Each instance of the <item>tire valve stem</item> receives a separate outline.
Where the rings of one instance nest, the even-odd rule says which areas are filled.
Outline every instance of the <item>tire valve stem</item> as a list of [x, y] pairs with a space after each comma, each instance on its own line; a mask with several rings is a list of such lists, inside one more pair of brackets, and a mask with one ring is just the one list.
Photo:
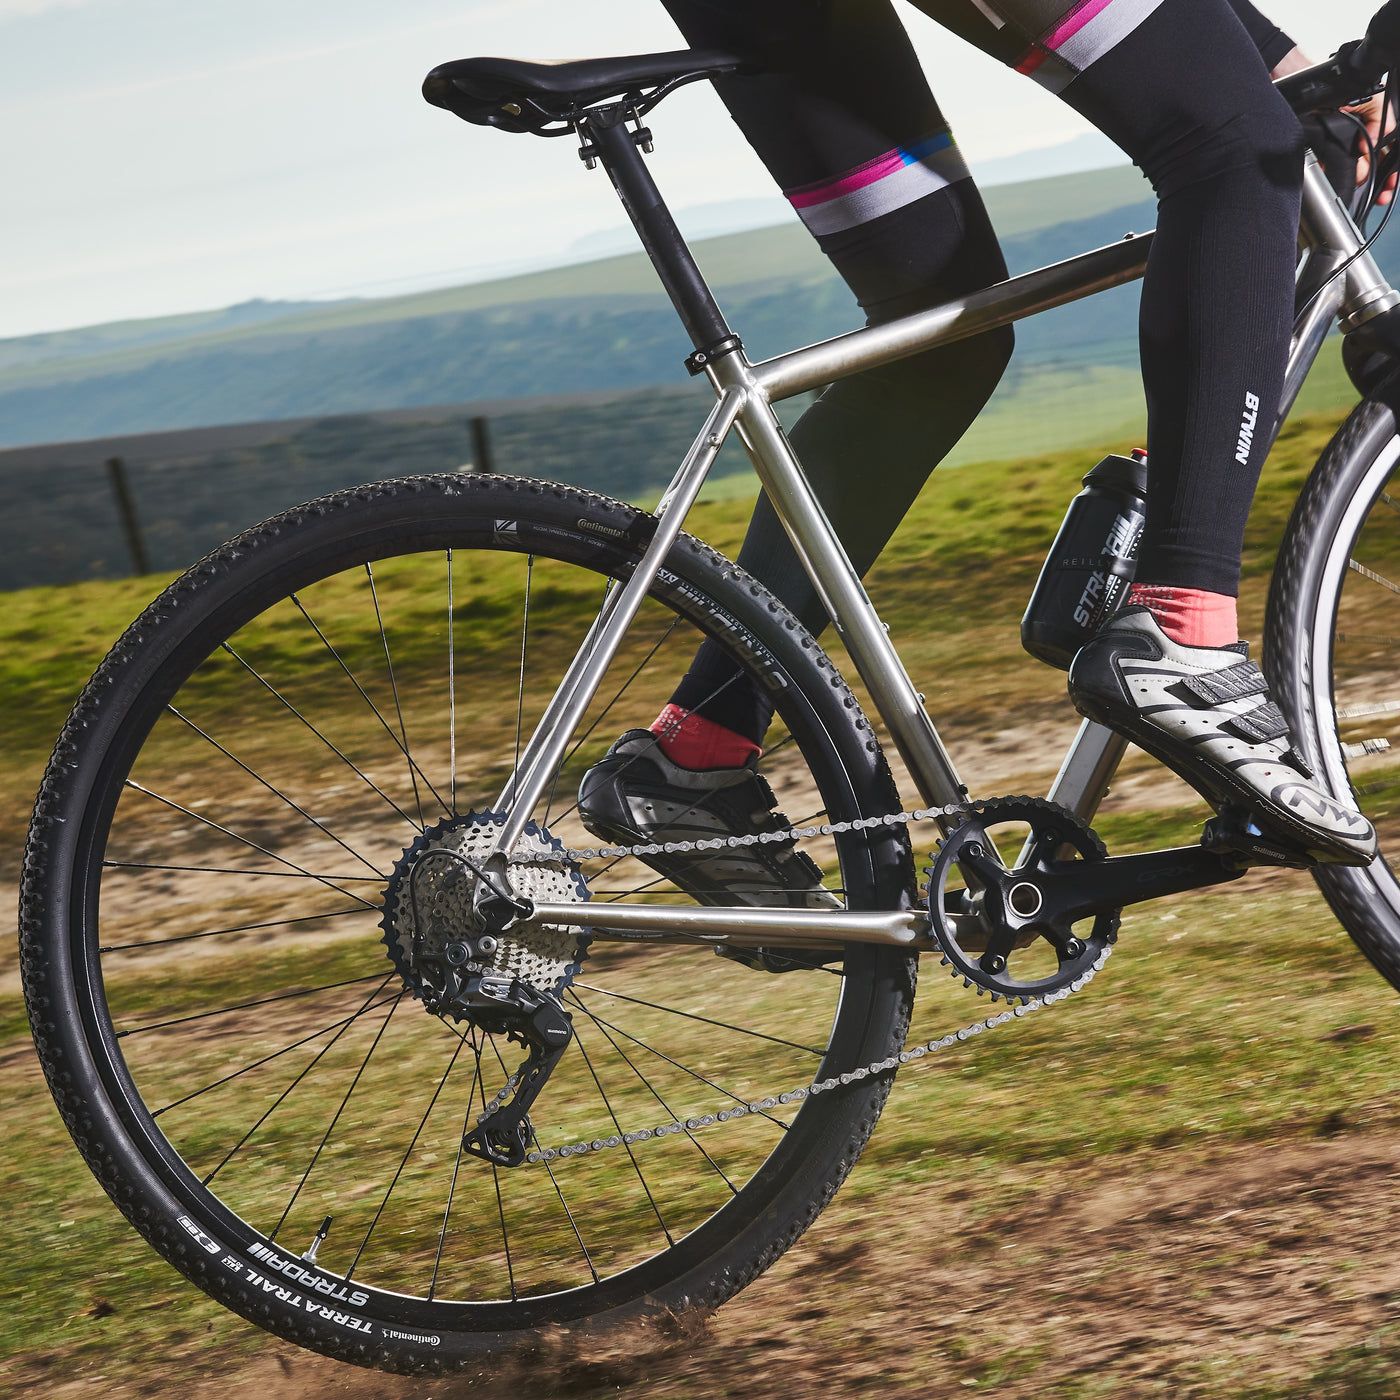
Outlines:
[[331, 1229], [333, 1217], [328, 1215], [322, 1222], [313, 1239], [309, 1248], [300, 1256], [303, 1261], [310, 1264], [315, 1264], [318, 1251]]

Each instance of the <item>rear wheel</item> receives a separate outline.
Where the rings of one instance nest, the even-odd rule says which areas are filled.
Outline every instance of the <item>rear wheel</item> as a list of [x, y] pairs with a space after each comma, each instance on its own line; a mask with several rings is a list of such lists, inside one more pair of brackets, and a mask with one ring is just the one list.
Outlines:
[[1389, 983], [1400, 988], [1400, 722], [1400, 440], [1393, 410], [1371, 399], [1360, 404], [1327, 447], [1295, 505], [1280, 551], [1270, 594], [1265, 636], [1266, 671], [1303, 753], [1332, 792], [1352, 795], [1379, 832], [1381, 856], [1368, 868], [1321, 866], [1314, 876], [1338, 919]]
[[[147, 609], [107, 657], [70, 716], [43, 783], [27, 851], [21, 918], [26, 991], [43, 1065], [72, 1134], [105, 1188], [155, 1248], [207, 1292], [274, 1333], [343, 1359], [401, 1370], [447, 1368], [550, 1325], [592, 1325], [724, 1300], [772, 1262], [811, 1223], [857, 1158], [888, 1092], [888, 1074], [730, 1118], [729, 1111], [896, 1054], [913, 994], [912, 958], [857, 945], [830, 964], [772, 975], [696, 947], [577, 940], [526, 951], [572, 1012], [576, 1036], [532, 1112], [535, 1153], [583, 1141], [602, 1149], [507, 1169], [463, 1150], [463, 1138], [525, 1057], [520, 1047], [470, 1021], [435, 1013], [412, 964], [395, 867], [433, 843], [476, 840], [523, 743], [605, 595], [637, 560], [649, 517], [587, 493], [507, 478], [466, 476], [393, 481], [317, 501], [257, 527], [190, 570]], [[837, 821], [898, 808], [887, 766], [853, 698], [815, 644], [769, 596], [705, 546], [681, 539], [581, 726], [525, 845], [592, 846], [574, 810], [579, 777], [621, 730], [649, 722], [702, 634], [716, 638], [777, 696], [778, 717], [763, 767], [794, 822]], [[851, 907], [894, 907], [911, 897], [912, 869], [902, 828], [824, 838], [810, 851]], [[689, 901], [643, 864], [627, 859], [535, 867], [549, 897], [641, 901]]]

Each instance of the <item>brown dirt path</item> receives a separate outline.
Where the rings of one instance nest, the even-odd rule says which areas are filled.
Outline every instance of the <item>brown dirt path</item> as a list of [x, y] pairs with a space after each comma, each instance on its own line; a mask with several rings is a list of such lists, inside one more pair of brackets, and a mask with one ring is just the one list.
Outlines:
[[[818, 1227], [772, 1272], [712, 1318], [581, 1345], [564, 1335], [534, 1356], [506, 1359], [452, 1380], [404, 1378], [357, 1371], [268, 1339], [252, 1362], [216, 1352], [197, 1360], [202, 1377], [156, 1373], [140, 1385], [46, 1375], [41, 1391], [48, 1397], [183, 1394], [195, 1400], [452, 1400], [456, 1397], [587, 1397], [624, 1394], [656, 1400], [742, 1395], [776, 1400], [904, 1394], [936, 1400], [986, 1390], [1014, 1400], [1033, 1397], [1290, 1395], [1299, 1399], [1400, 1395], [1385, 1337], [1400, 1320], [1400, 1269], [1390, 1224], [1400, 1203], [1400, 1136], [1344, 1134], [1272, 1145], [1038, 1166], [1041, 1194], [1003, 1210], [996, 1180], [965, 1187], [936, 1179], [900, 1209], [866, 1213], [840, 1198]], [[25, 1393], [38, 1378], [21, 1364], [6, 1378]]]

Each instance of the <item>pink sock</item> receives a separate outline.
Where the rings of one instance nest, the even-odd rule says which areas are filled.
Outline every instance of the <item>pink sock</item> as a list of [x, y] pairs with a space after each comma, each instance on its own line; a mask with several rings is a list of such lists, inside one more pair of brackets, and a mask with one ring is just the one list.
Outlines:
[[658, 736], [661, 749], [667, 758], [681, 767], [693, 770], [740, 767], [753, 755], [761, 753], [761, 747], [742, 734], [673, 704], [668, 704], [650, 727], [650, 731]]
[[1162, 630], [1171, 639], [1185, 646], [1223, 647], [1239, 640], [1236, 597], [1197, 589], [1153, 585], [1133, 584], [1126, 602], [1147, 607]]

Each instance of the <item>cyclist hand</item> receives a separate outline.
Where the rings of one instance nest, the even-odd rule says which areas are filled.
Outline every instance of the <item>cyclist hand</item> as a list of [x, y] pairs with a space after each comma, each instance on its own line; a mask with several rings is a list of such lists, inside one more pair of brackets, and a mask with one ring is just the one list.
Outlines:
[[[1371, 145], [1396, 128], [1396, 113], [1392, 107], [1386, 119], [1385, 131], [1381, 129], [1382, 113], [1386, 104], [1383, 94], [1378, 94], [1363, 104], [1346, 109], [1363, 122]], [[1358, 186], [1364, 183], [1369, 176], [1370, 161], [1366, 153], [1370, 146], [1364, 145], [1358, 160], [1356, 177]], [[1377, 199], [1377, 203], [1384, 205], [1389, 204], [1394, 196], [1397, 184], [1397, 175], [1392, 174]]]
[[[1342, 110], [1350, 113], [1363, 123], [1370, 145], [1364, 144], [1357, 160], [1356, 183], [1358, 187], [1365, 183], [1370, 174], [1370, 160], [1367, 152], [1382, 135], [1381, 127], [1382, 113], [1385, 103], [1384, 94], [1378, 94], [1364, 103]], [[1296, 46], [1279, 63], [1269, 74], [1275, 80], [1312, 66], [1312, 61]], [[1392, 175], [1375, 201], [1381, 205], [1388, 205], [1394, 196], [1397, 184], [1397, 175]], [[1396, 127], [1396, 116], [1393, 109], [1386, 121], [1385, 134], [1389, 134]]]

